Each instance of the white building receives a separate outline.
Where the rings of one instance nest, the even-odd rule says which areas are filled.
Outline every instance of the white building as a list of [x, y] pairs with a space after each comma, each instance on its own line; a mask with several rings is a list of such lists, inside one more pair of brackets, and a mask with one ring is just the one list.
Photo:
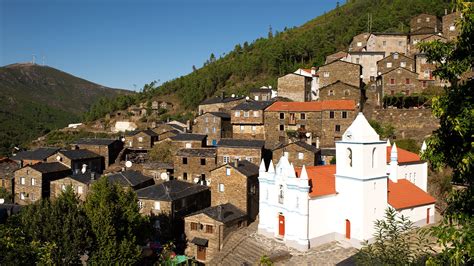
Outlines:
[[394, 147], [387, 147], [386, 141], [382, 141], [361, 112], [357, 117], [344, 134], [341, 141], [336, 142], [336, 151], [337, 165], [313, 166], [297, 169], [283, 156], [275, 168], [271, 162], [267, 170], [262, 162], [259, 175], [260, 189], [260, 208], [258, 232], [268, 237], [281, 239], [289, 246], [302, 250], [318, 245], [336, 240], [344, 240], [359, 248], [361, 241], [373, 238], [375, 220], [383, 219], [386, 209], [390, 206], [409, 218], [418, 225], [434, 223], [434, 207], [435, 199], [426, 193], [427, 173], [427, 163], [420, 160], [419, 155]]
[[316, 71], [316, 69], [317, 68], [313, 67], [310, 69], [305, 69], [301, 68], [297, 69], [294, 73], [300, 75], [312, 78], [311, 83], [311, 100], [314, 101], [319, 99], [319, 77]]

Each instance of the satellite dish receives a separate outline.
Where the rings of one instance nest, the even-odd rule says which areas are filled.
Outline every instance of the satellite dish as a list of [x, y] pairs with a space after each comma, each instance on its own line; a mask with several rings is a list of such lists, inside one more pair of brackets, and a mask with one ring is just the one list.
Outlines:
[[132, 167], [132, 162], [130, 161], [126, 161], [125, 166], [128, 168]]
[[234, 98], [235, 96], [235, 94], [232, 94], [231, 97]]
[[125, 142], [125, 138], [121, 138], [121, 141], [124, 142]]
[[0, 200], [0, 204], [4, 204], [5, 201], [2, 197]]
[[197, 183], [199, 182], [199, 178], [194, 178], [194, 183], [198, 184]]
[[56, 158], [57, 161], [61, 161], [61, 156], [58, 155]]
[[251, 99], [247, 96], [246, 99], [247, 100]]
[[160, 174], [160, 178], [165, 181], [167, 181], [169, 178], [168, 173], [164, 172]]
[[305, 137], [309, 137], [307, 138], [311, 137], [311, 133], [307, 132], [305, 135], [307, 136]]

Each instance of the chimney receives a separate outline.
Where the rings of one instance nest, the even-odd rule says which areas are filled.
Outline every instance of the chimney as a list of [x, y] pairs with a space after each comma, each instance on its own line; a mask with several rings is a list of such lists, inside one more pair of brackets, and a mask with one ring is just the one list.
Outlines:
[[239, 162], [240, 161], [236, 159], [234, 162], [234, 167], [237, 168], [238, 168]]
[[87, 164], [83, 164], [82, 167], [81, 171], [83, 175], [86, 171], [87, 169]]
[[311, 67], [311, 75], [314, 75], [312, 76], [316, 75], [316, 67]]
[[218, 205], [217, 208], [217, 215], [219, 220], [222, 220], [222, 205]]

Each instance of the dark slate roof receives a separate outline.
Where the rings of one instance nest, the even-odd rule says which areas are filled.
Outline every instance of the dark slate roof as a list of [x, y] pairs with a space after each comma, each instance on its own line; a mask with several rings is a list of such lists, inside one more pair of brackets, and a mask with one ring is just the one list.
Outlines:
[[185, 132], [186, 130], [187, 129], [179, 125], [168, 123], [170, 124], [166, 124], [172, 127], [181, 132]]
[[174, 169], [174, 167], [173, 163], [161, 162], [148, 162], [143, 164], [142, 163], [144, 169]]
[[274, 102], [270, 101], [253, 101], [248, 100], [250, 101], [246, 101], [239, 104], [230, 110], [245, 110], [243, 111], [252, 110], [263, 110], [267, 107], [271, 105]]
[[158, 134], [152, 130], [151, 129], [147, 129], [145, 130], [138, 130], [132, 131], [127, 134], [129, 136], [133, 136], [137, 134], [142, 132], [150, 136], [158, 136]]
[[226, 98], [218, 97], [212, 97], [214, 98], [209, 98], [201, 102], [200, 105], [214, 104], [219, 103], [225, 103], [240, 100], [244, 98], [245, 97], [224, 97]]
[[200, 134], [186, 133], [183, 133], [170, 137], [171, 140], [176, 141], [200, 141], [204, 140], [207, 136], [207, 135]]
[[89, 184], [93, 182], [99, 178], [100, 176], [99, 174], [95, 173], [93, 173], [89, 171], [89, 172], [74, 174], [68, 177], [84, 184]]
[[248, 177], [258, 176], [259, 172], [259, 167], [256, 165], [246, 160], [239, 160], [237, 166], [233, 163], [226, 164], [232, 167], [244, 175]]
[[318, 153], [320, 150], [315, 146], [305, 143], [307, 142], [300, 141], [296, 141], [298, 142], [295, 142], [277, 146], [278, 147], [274, 148], [275, 150], [278, 149], [283, 148], [292, 144], [298, 145], [299, 146], [309, 151], [314, 153]]
[[207, 247], [208, 245], [208, 239], [198, 238], [200, 237], [195, 237], [190, 241], [193, 243], [199, 246], [202, 246]]
[[131, 170], [127, 170], [127, 171], [111, 174], [107, 176], [109, 182], [118, 184], [121, 186], [129, 186], [134, 187], [143, 183], [148, 182], [154, 178], [150, 177], [144, 175], [138, 171]]
[[23, 151], [18, 153], [10, 159], [15, 160], [44, 160], [55, 153], [60, 149], [58, 148], [53, 148], [43, 147], [45, 148], [40, 148], [33, 150], [27, 151]]
[[95, 153], [91, 151], [84, 149], [77, 149], [75, 150], [63, 150], [59, 152], [59, 153], [72, 160], [76, 160], [85, 159], [95, 158], [102, 157], [102, 156]]
[[218, 142], [217, 146], [220, 147], [226, 147], [245, 148], [261, 148], [265, 145], [265, 141], [261, 140], [257, 140], [237, 139], [222, 139]]
[[50, 162], [48, 163], [40, 163], [32, 165], [29, 165], [29, 167], [42, 173], [50, 173], [66, 171], [71, 170], [68, 167], [58, 162]]
[[266, 88], [253, 88], [248, 92], [254, 92], [267, 93], [271, 93], [272, 91], [272, 89]]
[[224, 118], [228, 118], [228, 119], [230, 118], [230, 114], [223, 112], [208, 112], [211, 114], [218, 117]]
[[181, 132], [175, 129], [174, 129], [172, 130], [171, 130], [160, 133], [158, 134], [161, 135], [167, 133], [171, 133], [169, 132], [176, 134], [176, 135], [181, 133]]
[[178, 150], [177, 155], [177, 156], [194, 157], [209, 157], [213, 158], [216, 157], [216, 149], [208, 148], [193, 148], [191, 149], [182, 149]]
[[335, 148], [322, 148], [321, 151], [321, 155], [326, 156], [334, 156], [336, 155], [336, 151]]
[[144, 188], [140, 189], [136, 191], [138, 198], [144, 199], [148, 199], [162, 201], [172, 201], [205, 191], [210, 189], [206, 186], [200, 185], [178, 180], [171, 180], [163, 183], [154, 185]]
[[113, 139], [97, 138], [82, 138], [84, 139], [80, 139], [72, 143], [72, 144], [79, 145], [94, 145], [107, 146], [112, 144], [116, 141], [118, 141], [117, 139]]
[[229, 203], [225, 203], [227, 204], [223, 204], [207, 208], [199, 211], [188, 216], [193, 216], [201, 213], [205, 214], [211, 218], [225, 224], [226, 223], [234, 221], [234, 220], [242, 218], [246, 216], [246, 214], [242, 211], [233, 205]]

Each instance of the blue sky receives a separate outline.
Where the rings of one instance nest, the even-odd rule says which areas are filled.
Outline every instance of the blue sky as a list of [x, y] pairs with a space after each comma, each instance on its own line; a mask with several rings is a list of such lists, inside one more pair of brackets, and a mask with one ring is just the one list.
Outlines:
[[289, 27], [298, 26], [315, 17], [334, 8], [337, 1], [325, 0], [155, 0], [0, 0], [0, 66], [14, 63], [31, 61], [34, 53], [37, 63], [41, 63], [44, 55], [46, 64], [72, 74], [109, 87], [129, 89], [139, 88], [153, 80], [166, 81], [191, 72], [193, 64], [200, 68], [213, 52], [217, 56], [233, 49], [236, 44], [267, 36], [270, 24], [274, 31]]

